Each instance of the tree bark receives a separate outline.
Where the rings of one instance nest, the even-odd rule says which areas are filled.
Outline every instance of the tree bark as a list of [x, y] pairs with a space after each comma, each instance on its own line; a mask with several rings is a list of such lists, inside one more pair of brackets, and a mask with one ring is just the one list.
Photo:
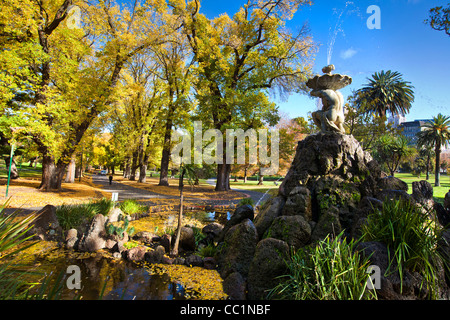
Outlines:
[[171, 141], [173, 121], [173, 117], [174, 109], [172, 103], [169, 108], [165, 129], [164, 142], [161, 161], [161, 168], [159, 186], [169, 186], [168, 174], [171, 150], [170, 149], [171, 145]]
[[264, 176], [260, 174], [259, 173], [259, 178], [258, 185], [263, 185]]
[[54, 185], [55, 172], [55, 162], [52, 156], [46, 155], [48, 154], [43, 154], [42, 159], [42, 176], [41, 183], [39, 187], [39, 190], [44, 191], [49, 191], [51, 190], [53, 185]]
[[440, 187], [440, 157], [441, 151], [440, 144], [437, 144], [435, 152], [436, 156], [435, 171], [435, 185], [436, 187]]
[[217, 167], [217, 180], [216, 184], [215, 191], [229, 191], [230, 189], [230, 184], [229, 184], [231, 169], [231, 165], [229, 164], [218, 164]]
[[132, 162], [130, 172], [129, 180], [131, 181], [135, 181], [136, 177], [136, 173], [138, 160], [138, 154], [136, 150], [135, 152], [133, 152]]
[[76, 154], [73, 154], [70, 162], [68, 166], [67, 172], [65, 180], [66, 183], [74, 183], [75, 181], [76, 163], [76, 158], [75, 160]]
[[6, 164], [6, 168], [7, 172], [9, 172], [10, 162], [11, 164], [11, 170], [10, 179], [18, 179], [19, 177], [19, 173], [13, 156], [12, 163], [11, 161], [11, 157], [9, 156], [5, 156], [4, 159]]

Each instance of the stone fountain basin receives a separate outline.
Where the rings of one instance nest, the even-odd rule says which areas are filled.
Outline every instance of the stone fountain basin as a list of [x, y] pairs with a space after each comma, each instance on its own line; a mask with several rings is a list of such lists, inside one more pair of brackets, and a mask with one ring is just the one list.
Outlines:
[[352, 82], [352, 78], [346, 75], [336, 74], [327, 74], [323, 75], [318, 75], [313, 78], [309, 79], [306, 84], [306, 86], [314, 90], [325, 90], [329, 89], [334, 90], [339, 90], [351, 84]]

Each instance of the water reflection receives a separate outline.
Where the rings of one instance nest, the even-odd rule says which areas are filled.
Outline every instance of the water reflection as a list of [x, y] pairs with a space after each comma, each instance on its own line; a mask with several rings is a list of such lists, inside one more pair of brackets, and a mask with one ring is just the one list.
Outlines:
[[63, 280], [64, 284], [61, 295], [61, 299], [68, 300], [75, 299], [80, 297], [84, 300], [98, 300], [104, 287], [103, 300], [116, 300], [120, 299], [129, 300], [185, 300], [185, 294], [184, 288], [180, 284], [172, 282], [167, 274], [151, 274], [144, 268], [135, 266], [131, 263], [125, 261], [117, 262], [112, 262], [106, 258], [99, 256], [83, 259], [68, 259], [62, 258], [51, 263], [53, 274], [57, 274], [64, 273], [69, 265], [76, 265], [80, 268], [81, 274], [81, 290], [69, 290], [65, 284], [66, 279]]

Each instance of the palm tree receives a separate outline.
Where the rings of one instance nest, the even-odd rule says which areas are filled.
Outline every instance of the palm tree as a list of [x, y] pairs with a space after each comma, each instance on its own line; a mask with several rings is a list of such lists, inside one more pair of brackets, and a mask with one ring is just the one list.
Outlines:
[[409, 140], [402, 135], [398, 136], [392, 136], [387, 134], [382, 136], [381, 136], [377, 142], [376, 149], [376, 155], [379, 160], [386, 165], [390, 172], [390, 176], [394, 176], [403, 158], [413, 155], [414, 149], [409, 146]]
[[431, 162], [430, 162], [433, 157], [435, 157], [435, 153], [432, 146], [425, 144], [427, 145], [422, 145], [418, 144], [419, 154], [422, 157], [426, 158], [426, 178], [427, 182], [429, 179], [429, 174], [430, 170]]
[[441, 147], [449, 144], [450, 140], [450, 116], [444, 116], [439, 113], [437, 117], [433, 117], [433, 119], [425, 123], [423, 130], [417, 134], [418, 138], [418, 145], [428, 145], [435, 148], [435, 186], [440, 186], [440, 161]]
[[404, 81], [400, 72], [385, 71], [377, 72], [372, 76], [372, 79], [368, 79], [369, 83], [364, 87], [357, 91], [357, 97], [355, 102], [358, 107], [363, 109], [366, 113], [373, 112], [377, 114], [382, 118], [386, 117], [386, 112], [388, 111], [396, 115], [408, 113], [414, 100], [414, 87], [410, 85], [410, 82]]

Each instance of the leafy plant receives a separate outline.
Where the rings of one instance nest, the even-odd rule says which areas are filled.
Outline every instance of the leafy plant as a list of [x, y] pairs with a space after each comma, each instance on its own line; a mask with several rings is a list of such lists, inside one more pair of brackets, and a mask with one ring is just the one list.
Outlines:
[[127, 199], [120, 204], [120, 209], [125, 213], [129, 215], [133, 214], [140, 213], [144, 212], [148, 210], [148, 206], [143, 205], [139, 204], [136, 200], [132, 199]]
[[243, 198], [238, 204], [238, 206], [251, 205], [253, 208], [254, 206], [254, 202], [252, 198], [250, 197], [246, 198]]
[[[402, 281], [404, 270], [417, 271], [423, 276], [429, 290], [434, 294], [436, 285], [436, 274], [435, 276], [436, 265], [440, 256], [436, 248], [440, 232], [437, 225], [415, 205], [403, 200], [393, 201], [385, 200], [381, 209], [376, 209], [373, 213], [369, 215], [367, 223], [363, 228], [363, 234], [362, 239], [365, 241], [378, 241], [383, 243], [388, 247], [390, 265], [386, 273], [398, 272]], [[403, 284], [401, 281], [401, 291]]]
[[128, 235], [131, 236], [133, 235], [135, 230], [134, 227], [130, 227], [128, 218], [121, 215], [119, 215], [118, 220], [118, 225], [113, 224], [111, 223], [106, 226], [107, 233], [110, 235], [115, 235], [119, 237], [119, 239], [123, 239], [124, 238], [124, 234], [126, 231]]
[[218, 247], [213, 244], [214, 243], [209, 243], [208, 245], [203, 247], [198, 250], [198, 255], [204, 258], [207, 257], [215, 257], [218, 253]]
[[115, 202], [110, 199], [104, 198], [88, 203], [96, 208], [97, 208], [97, 214], [101, 214], [105, 216], [108, 215], [109, 211], [114, 207], [115, 203]]
[[367, 270], [369, 263], [368, 258], [363, 258], [355, 251], [356, 241], [347, 242], [342, 233], [333, 239], [328, 236], [314, 247], [302, 248], [296, 252], [292, 251], [290, 260], [287, 262], [288, 274], [278, 277], [281, 281], [275, 288], [270, 291], [269, 298], [277, 299], [314, 300], [353, 300], [376, 299], [376, 291], [367, 289], [367, 284], [369, 277]]
[[99, 213], [99, 208], [95, 205], [91, 203], [86, 204], [72, 205], [62, 205], [56, 208], [56, 215], [59, 223], [61, 227], [65, 230], [76, 228], [92, 218]]

